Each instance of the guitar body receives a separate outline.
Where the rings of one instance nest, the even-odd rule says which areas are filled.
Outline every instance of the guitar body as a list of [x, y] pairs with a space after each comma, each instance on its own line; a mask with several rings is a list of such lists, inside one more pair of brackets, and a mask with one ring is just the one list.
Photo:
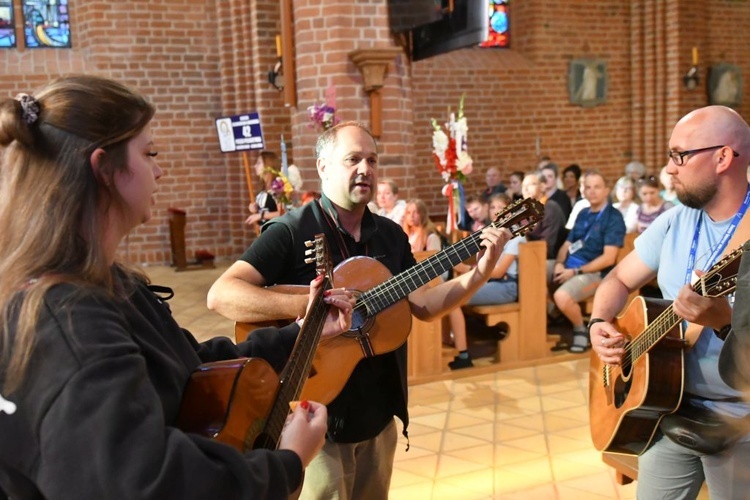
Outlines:
[[[589, 373], [589, 398], [592, 441], [597, 450], [634, 455], [639, 455], [645, 451], [655, 435], [659, 422], [663, 416], [676, 410], [680, 403], [683, 390], [683, 349], [684, 343], [682, 328], [679, 323], [631, 365], [625, 362], [620, 366], [605, 365], [592, 350]], [[672, 307], [669, 301], [636, 297], [614, 323], [616, 330], [630, 336], [630, 344], [640, 335], [644, 334], [647, 328], [667, 307]]]
[[271, 366], [265, 361], [259, 358], [240, 358], [204, 364], [193, 372], [186, 388], [176, 426], [186, 432], [193, 433], [215, 439], [229, 445], [242, 452], [253, 449], [256, 441], [265, 428], [266, 420], [275, 400], [279, 385], [279, 378]]
[[[321, 341], [318, 346], [301, 397], [328, 405], [341, 391], [357, 365], [362, 359], [394, 351], [405, 343], [411, 328], [411, 308], [408, 301], [408, 295], [481, 250], [481, 231], [476, 231], [460, 241], [442, 250], [395, 276], [381, 263], [369, 257], [355, 256], [340, 263], [333, 271], [333, 286], [345, 288], [353, 292], [357, 300], [353, 311], [352, 328], [339, 336]], [[525, 234], [543, 218], [544, 207], [537, 200], [527, 199], [513, 203], [496, 216], [490, 226], [508, 228], [514, 236]], [[249, 332], [260, 324], [236, 323], [235, 335], [238, 342], [244, 340]], [[275, 292], [295, 293], [285, 285], [268, 287]], [[291, 318], [275, 318], [282, 320]]]
[[[303, 388], [302, 398], [328, 404], [340, 393], [359, 361], [368, 356], [363, 349], [362, 342], [368, 342], [372, 349], [372, 355], [379, 355], [396, 350], [405, 343], [411, 328], [411, 310], [407, 299], [400, 299], [373, 317], [353, 313], [351, 330], [339, 336], [324, 340], [319, 343], [314, 359], [311, 373]], [[336, 288], [343, 287], [353, 292], [355, 296], [385, 281], [392, 276], [389, 270], [381, 263], [369, 257], [357, 256], [345, 260], [335, 267], [333, 274]]]

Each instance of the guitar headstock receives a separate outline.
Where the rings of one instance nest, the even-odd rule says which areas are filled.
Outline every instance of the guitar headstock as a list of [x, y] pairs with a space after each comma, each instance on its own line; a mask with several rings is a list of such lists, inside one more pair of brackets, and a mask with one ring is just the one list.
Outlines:
[[515, 236], [525, 235], [543, 218], [544, 212], [544, 206], [538, 201], [531, 198], [521, 200], [517, 201], [508, 206], [501, 212], [497, 214], [491, 225], [495, 227], [507, 228]]
[[314, 236], [314, 240], [305, 241], [305, 246], [309, 248], [305, 252], [305, 256], [315, 255], [312, 257], [306, 257], [304, 262], [309, 264], [314, 262], [316, 267], [316, 275], [325, 275], [331, 284], [333, 280], [333, 266], [331, 260], [326, 238], [324, 233], [319, 233]]
[[715, 264], [693, 285], [693, 289], [698, 293], [707, 297], [719, 297], [733, 292], [736, 287], [741, 257], [744, 251], [743, 247], [739, 247], [724, 257]]

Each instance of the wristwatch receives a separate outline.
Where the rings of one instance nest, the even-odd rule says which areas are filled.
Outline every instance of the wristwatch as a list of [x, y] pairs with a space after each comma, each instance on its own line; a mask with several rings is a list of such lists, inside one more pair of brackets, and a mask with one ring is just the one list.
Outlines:
[[596, 323], [601, 322], [607, 322], [609, 321], [601, 318], [591, 318], [587, 325], [587, 332], [590, 336], [590, 330], [592, 326]]
[[713, 330], [716, 336], [723, 341], [725, 340], [730, 331], [732, 327], [731, 323], [730, 323], [718, 330], [715, 329]]

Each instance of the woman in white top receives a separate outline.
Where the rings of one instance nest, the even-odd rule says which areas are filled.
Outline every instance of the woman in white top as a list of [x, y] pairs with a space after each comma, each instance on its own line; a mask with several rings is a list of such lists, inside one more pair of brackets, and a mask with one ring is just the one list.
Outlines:
[[624, 219], [627, 233], [635, 232], [637, 227], [638, 219], [638, 211], [639, 205], [635, 200], [635, 183], [629, 176], [623, 176], [615, 183], [615, 194], [617, 202], [613, 204], [613, 207], [620, 211]]
[[376, 198], [378, 207], [377, 214], [388, 218], [401, 225], [402, 223], [406, 206], [406, 201], [398, 199], [398, 187], [394, 181], [390, 179], [383, 179], [378, 182]]

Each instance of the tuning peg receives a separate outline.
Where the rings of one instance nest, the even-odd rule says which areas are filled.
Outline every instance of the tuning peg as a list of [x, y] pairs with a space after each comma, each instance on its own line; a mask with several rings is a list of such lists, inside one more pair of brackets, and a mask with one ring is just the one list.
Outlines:
[[304, 245], [309, 248], [313, 247], [315, 243], [313, 240], [306, 240], [305, 242], [304, 240]]
[[304, 261], [305, 264], [311, 264], [315, 262], [315, 259], [313, 258], [305, 258]]

